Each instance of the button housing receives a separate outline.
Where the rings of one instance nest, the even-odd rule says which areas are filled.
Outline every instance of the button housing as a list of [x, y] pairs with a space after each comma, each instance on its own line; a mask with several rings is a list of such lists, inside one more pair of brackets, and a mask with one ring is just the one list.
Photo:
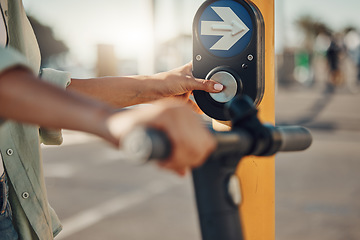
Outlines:
[[[265, 83], [264, 75], [265, 73], [265, 60], [264, 21], [261, 13], [257, 7], [250, 1], [241, 1], [237, 0], [231, 1], [207, 0], [199, 9], [195, 16], [193, 23], [193, 76], [197, 78], [206, 79], [211, 79], [210, 75], [214, 75], [216, 72], [225, 71], [231, 74], [236, 80], [237, 86], [233, 85], [234, 88], [231, 94], [236, 90], [236, 95], [248, 95], [257, 107], [260, 103], [264, 95]], [[210, 37], [206, 34], [202, 33], [202, 23], [208, 21], [214, 21], [214, 27], [220, 28], [216, 25], [219, 20], [208, 19], [203, 16], [203, 12], [207, 13], [209, 8], [221, 5], [231, 4], [236, 13], [236, 5], [243, 9], [251, 19], [251, 24], [247, 25], [252, 29], [237, 42], [240, 43], [243, 41], [247, 43], [244, 48], [240, 53], [232, 54], [235, 50], [235, 45], [227, 50], [216, 50], [217, 52], [208, 48], [204, 43], [204, 35], [210, 42]], [[216, 94], [208, 93], [203, 91], [193, 90], [195, 101], [203, 112], [212, 118], [221, 121], [227, 121], [231, 119], [226, 115], [224, 102], [229, 100], [227, 97], [223, 98], [222, 94]], [[245, 21], [243, 15], [237, 12], [237, 17]], [[222, 51], [227, 53], [221, 54], [214, 54]]]

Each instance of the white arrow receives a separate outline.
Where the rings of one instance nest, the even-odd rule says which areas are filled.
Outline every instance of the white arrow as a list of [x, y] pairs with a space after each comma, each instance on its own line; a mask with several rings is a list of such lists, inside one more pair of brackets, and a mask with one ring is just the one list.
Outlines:
[[209, 50], [228, 50], [235, 44], [250, 30], [244, 23], [233, 11], [230, 7], [211, 7], [219, 16], [223, 21], [201, 21], [201, 35], [224, 36], [220, 40], [215, 43]]

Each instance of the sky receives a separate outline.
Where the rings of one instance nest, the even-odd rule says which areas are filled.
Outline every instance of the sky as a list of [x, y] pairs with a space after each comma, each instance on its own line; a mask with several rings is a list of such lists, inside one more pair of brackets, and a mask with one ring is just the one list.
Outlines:
[[[119, 57], [128, 57], [143, 53], [146, 49], [150, 48], [153, 31], [152, 30], [152, 18], [149, 10], [151, 5], [149, 0], [134, 0], [130, 1], [120, 0], [102, 0], [100, 5], [98, 0], [50, 0], [23, 0], [26, 12], [35, 17], [43, 23], [52, 27], [57, 37], [65, 41], [72, 51], [77, 54], [81, 61], [89, 62], [93, 57], [90, 51], [94, 53], [93, 49], [97, 43], [114, 44], [118, 53]], [[190, 33], [193, 15], [202, 1], [186, 1], [158, 0], [159, 4], [156, 18], [157, 26], [156, 30], [158, 42], [174, 37], [179, 29], [183, 32]], [[193, 11], [187, 11], [184, 9], [190, 9]]]
[[[155, 17], [156, 27], [152, 32], [152, 20], [150, 8], [150, 0], [85, 0], [23, 0], [27, 13], [35, 17], [43, 23], [52, 27], [55, 34], [69, 46], [73, 55], [81, 62], [85, 64], [93, 64], [96, 52], [95, 48], [98, 43], [114, 44], [119, 58], [127, 58], [144, 54], [151, 48], [151, 40], [155, 31], [155, 39], [160, 42], [172, 38], [180, 32], [191, 34], [192, 22], [197, 9], [205, 1], [201, 0], [157, 0], [158, 4]], [[284, 43], [296, 45], [299, 41], [299, 30], [293, 25], [300, 16], [309, 15], [326, 23], [335, 30], [351, 25], [360, 27], [360, 15], [358, 11], [360, 7], [360, 0], [275, 0], [276, 8], [276, 37], [275, 41], [276, 49], [281, 49]]]
[[360, 4], [360, 0], [275, 0], [276, 4], [276, 11], [275, 15], [276, 21], [276, 45], [279, 47], [286, 42], [295, 45], [299, 43], [299, 29], [295, 28], [294, 22], [301, 16], [305, 16], [309, 15], [315, 19], [325, 23], [333, 30], [338, 31], [347, 26], [354, 26], [360, 30], [360, 13], [359, 15]]

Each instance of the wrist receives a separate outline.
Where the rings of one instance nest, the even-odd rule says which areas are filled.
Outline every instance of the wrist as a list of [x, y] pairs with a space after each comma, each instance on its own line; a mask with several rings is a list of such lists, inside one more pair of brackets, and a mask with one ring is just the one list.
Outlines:
[[92, 112], [91, 115], [90, 119], [92, 119], [91, 123], [88, 127], [87, 131], [97, 135], [100, 137], [117, 146], [118, 145], [118, 141], [114, 135], [110, 131], [108, 123], [110, 118], [114, 114], [115, 110], [109, 107], [99, 107]]
[[170, 89], [171, 87], [169, 84], [168, 77], [169, 79], [169, 74], [166, 72], [159, 72], [161, 73], [157, 73], [148, 77], [149, 91], [152, 94], [153, 100], [159, 100], [166, 97], [170, 97], [171, 95], [167, 89]]
[[163, 98], [164, 96], [163, 89], [165, 88], [164, 84], [166, 84], [166, 80], [165, 82], [166, 76], [165, 77], [163, 73], [156, 73], [158, 74], [151, 75], [147, 75], [139, 76], [139, 84], [138, 89], [141, 89], [141, 94], [137, 97], [141, 98], [141, 103], [143, 103], [155, 101]]

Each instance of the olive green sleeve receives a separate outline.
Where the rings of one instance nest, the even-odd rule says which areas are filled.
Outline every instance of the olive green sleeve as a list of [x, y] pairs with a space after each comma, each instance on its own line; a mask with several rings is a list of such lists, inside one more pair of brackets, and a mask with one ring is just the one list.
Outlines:
[[[53, 69], [45, 68], [47, 69], [42, 69], [40, 72], [40, 77], [45, 81], [55, 85], [63, 89], [70, 85], [71, 81], [71, 78], [69, 73], [68, 72], [58, 71]], [[40, 139], [43, 144], [48, 145], [60, 145], [63, 141], [61, 129], [52, 129], [40, 127], [39, 134], [40, 132]]]
[[17, 51], [10, 47], [4, 48], [5, 47], [0, 47], [0, 74], [10, 69], [15, 67], [20, 66], [24, 67], [30, 70], [32, 69], [32, 66], [30, 65], [25, 57]]

